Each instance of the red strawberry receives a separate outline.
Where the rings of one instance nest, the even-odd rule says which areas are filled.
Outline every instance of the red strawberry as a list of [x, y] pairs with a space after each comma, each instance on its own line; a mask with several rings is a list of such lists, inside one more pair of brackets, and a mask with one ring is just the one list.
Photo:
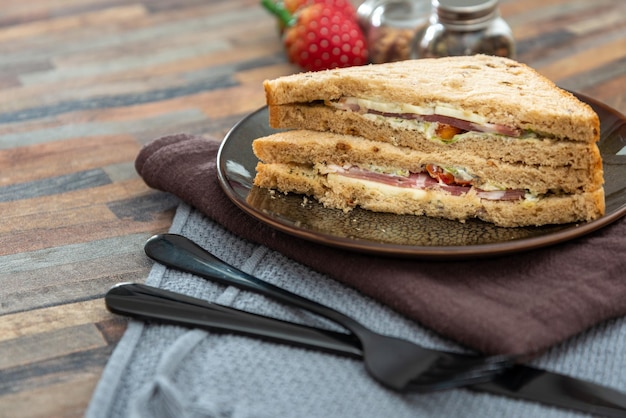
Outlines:
[[[348, 18], [356, 20], [356, 10], [349, 0], [283, 0], [278, 3], [292, 15], [304, 8], [317, 3], [325, 4], [339, 10]], [[285, 31], [285, 24], [280, 20], [278, 27], [281, 34]]]
[[283, 40], [290, 61], [299, 65], [307, 71], [318, 71], [318, 70], [362, 65], [368, 63], [368, 53], [364, 36], [360, 28], [354, 20], [347, 17], [339, 10], [322, 3], [317, 3], [299, 10], [297, 14], [293, 15], [272, 0], [262, 0], [263, 6], [279, 17], [286, 27]]
[[349, 0], [284, 0], [283, 3], [284, 8], [290, 13], [293, 14], [300, 9], [304, 8], [311, 5], [319, 3], [328, 5], [340, 11], [347, 17], [351, 19], [356, 19], [356, 12], [355, 8]]

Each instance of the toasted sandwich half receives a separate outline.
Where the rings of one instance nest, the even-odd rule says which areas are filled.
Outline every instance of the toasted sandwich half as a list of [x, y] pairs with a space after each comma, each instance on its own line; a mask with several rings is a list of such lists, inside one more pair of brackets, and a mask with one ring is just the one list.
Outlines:
[[602, 161], [596, 143], [599, 138], [599, 119], [591, 108], [523, 64], [497, 57], [474, 56], [416, 60], [295, 75], [265, 82], [271, 127], [296, 129], [256, 140], [253, 147], [260, 160], [255, 181], [258, 186], [312, 195], [327, 206], [346, 210], [357, 205], [374, 211], [435, 216], [460, 220], [478, 218], [503, 226], [539, 225], [594, 220], [604, 213]]

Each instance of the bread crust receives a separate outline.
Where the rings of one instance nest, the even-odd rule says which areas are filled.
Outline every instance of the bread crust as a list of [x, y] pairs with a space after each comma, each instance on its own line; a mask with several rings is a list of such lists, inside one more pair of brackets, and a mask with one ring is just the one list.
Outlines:
[[568, 92], [558, 88], [554, 83], [524, 64], [506, 58], [480, 55], [470, 56], [412, 60], [291, 75], [264, 81], [267, 103], [270, 107], [292, 104], [300, 104], [323, 100], [334, 100], [344, 97], [356, 97], [389, 103], [402, 103], [420, 106], [429, 106], [441, 104], [460, 109], [464, 109], [485, 117], [491, 123], [552, 134], [559, 138], [592, 143], [599, 139], [599, 119], [590, 107]]
[[348, 211], [357, 206], [373, 211], [407, 215], [423, 215], [463, 221], [474, 217], [504, 227], [537, 226], [549, 224], [558, 224], [592, 220], [604, 214], [604, 196], [603, 189], [582, 193], [547, 197], [534, 202], [522, 201], [491, 201], [479, 198], [475, 195], [456, 196], [440, 191], [424, 191], [417, 193], [413, 190], [396, 187], [391, 187], [381, 190], [380, 186], [372, 187], [365, 182], [341, 176], [320, 176], [313, 168], [288, 164], [269, 164], [259, 163], [257, 167], [256, 186], [312, 196], [326, 207]]

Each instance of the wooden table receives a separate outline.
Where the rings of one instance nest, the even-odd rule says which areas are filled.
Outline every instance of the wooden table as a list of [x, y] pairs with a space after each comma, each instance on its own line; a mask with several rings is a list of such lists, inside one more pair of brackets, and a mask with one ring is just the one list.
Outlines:
[[[108, 313], [101, 298], [109, 287], [121, 281], [144, 281], [151, 267], [141, 248], [148, 236], [168, 230], [178, 201], [172, 196], [149, 189], [135, 173], [133, 163], [140, 146], [159, 136], [180, 132], [199, 134], [219, 140], [237, 120], [264, 104], [262, 80], [298, 71], [285, 60], [273, 19], [253, 0], [145, 0], [141, 2], [88, 0], [3, 2], [0, 15], [0, 303], [0, 417], [54, 417], [83, 415], [107, 360], [126, 328], [126, 320]], [[626, 3], [622, 0], [502, 0], [500, 11], [513, 28], [518, 44], [518, 60], [530, 64], [563, 87], [580, 92], [626, 113]]]

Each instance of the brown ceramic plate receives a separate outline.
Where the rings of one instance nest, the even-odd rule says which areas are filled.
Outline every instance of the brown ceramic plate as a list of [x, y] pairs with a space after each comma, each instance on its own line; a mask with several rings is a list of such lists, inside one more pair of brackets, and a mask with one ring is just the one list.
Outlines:
[[503, 255], [548, 246], [576, 238], [608, 225], [626, 214], [626, 118], [618, 112], [592, 99], [579, 95], [580, 99], [590, 104], [599, 115], [601, 124], [601, 139], [599, 143], [604, 165], [606, 204], [606, 215], [592, 222], [538, 227], [502, 228], [476, 219], [464, 223], [421, 216], [404, 216], [366, 211], [358, 208], [348, 213], [323, 207], [315, 201], [298, 195], [275, 193], [253, 186], [257, 159], [252, 151], [251, 143], [254, 139], [277, 132], [268, 126], [268, 110], [264, 107], [244, 118], [226, 135], [218, 155], [218, 174], [221, 185], [228, 197], [245, 212], [279, 230], [314, 242], [349, 250], [400, 257], [454, 259]]

